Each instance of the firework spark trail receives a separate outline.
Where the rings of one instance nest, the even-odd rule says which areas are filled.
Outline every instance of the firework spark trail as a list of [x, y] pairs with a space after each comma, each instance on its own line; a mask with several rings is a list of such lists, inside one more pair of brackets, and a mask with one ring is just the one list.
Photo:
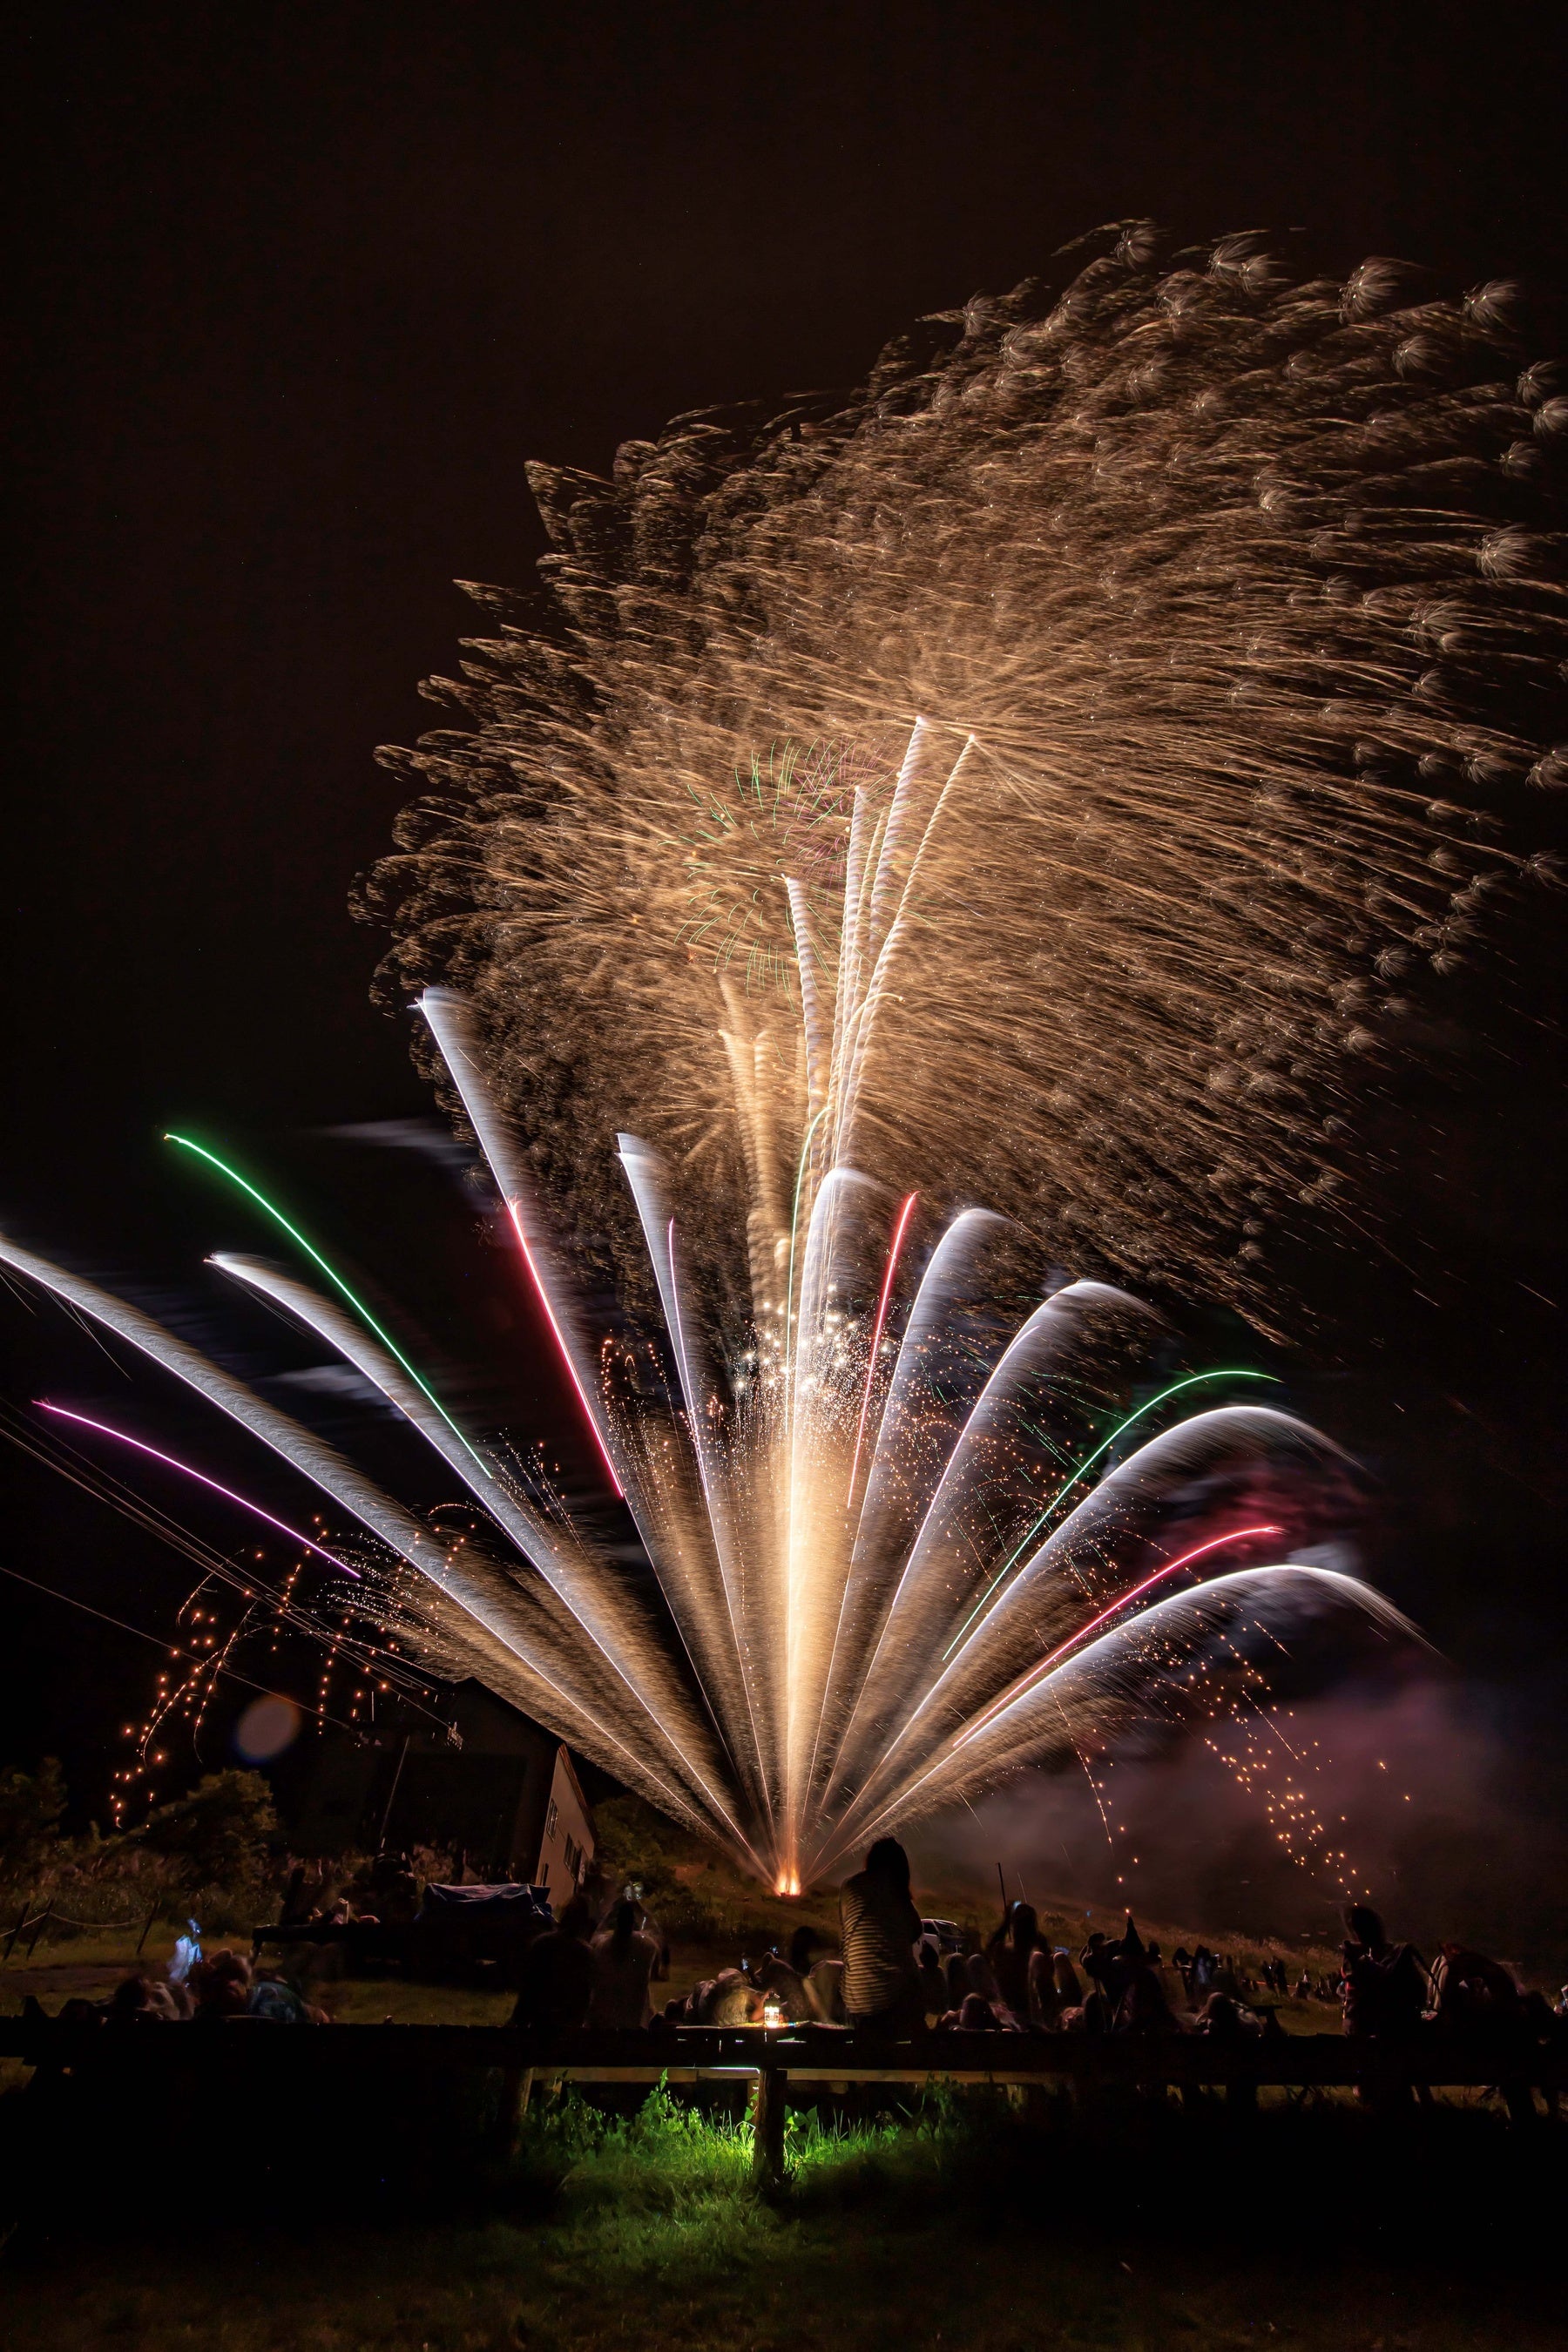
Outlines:
[[1162, 1406], [1172, 1397], [1191, 1388], [1217, 1381], [1273, 1380], [1274, 1376], [1248, 1369], [1232, 1368], [1189, 1376], [1162, 1390], [1121, 1421], [1100, 1444], [1076, 1464], [980, 1596], [969, 1616], [964, 1619], [942, 1656], [944, 1664], [965, 1637], [988, 1601], [1066, 1497], [1137, 1422]]
[[859, 1463], [889, 1307], [906, 1230], [919, 1196], [912, 1193], [903, 1202], [889, 1246], [886, 1273], [879, 1299], [868, 1350], [867, 1371], [851, 1464], [847, 1507], [852, 1510], [858, 1482]]
[[938, 1603], [928, 1619], [926, 1654], [933, 1663], [924, 1678], [911, 1676], [900, 1699], [881, 1709], [873, 1725], [880, 1748], [868, 1765], [862, 1751], [853, 1792], [841, 1810], [841, 1822], [862, 1823], [868, 1806], [885, 1801], [935, 1745], [959, 1739], [1001, 1689], [1009, 1687], [1047, 1653], [1075, 1634], [1127, 1578], [1126, 1564], [1163, 1524], [1175, 1499], [1195, 1492], [1237, 1498], [1263, 1492], [1286, 1519], [1293, 1542], [1305, 1542], [1342, 1496], [1346, 1457], [1317, 1431], [1269, 1409], [1233, 1407], [1195, 1416], [1142, 1447], [1098, 1486], [1041, 1547], [988, 1618], [944, 1668], [933, 1664], [944, 1613]]
[[[1518, 866], [1480, 828], [1498, 793], [1564, 772], [1560, 548], [1536, 530], [1562, 451], [1549, 373], [1527, 368], [1507, 288], [1451, 303], [1415, 298], [1411, 274], [1373, 263], [1343, 285], [1300, 279], [1255, 238], [1179, 256], [1135, 225], [1066, 286], [979, 299], [886, 355], [864, 392], [780, 415], [690, 418], [621, 453], [613, 478], [533, 473], [555, 548], [546, 572], [571, 656], [509, 615], [453, 690], [474, 730], [388, 760], [439, 792], [375, 887], [404, 915], [401, 970], [447, 970], [475, 998], [498, 1087], [548, 1161], [564, 1071], [591, 1064], [606, 1023], [627, 1048], [613, 1084], [574, 1095], [575, 1168], [592, 1170], [596, 1105], [707, 1171], [711, 1233], [734, 1232], [731, 1077], [712, 1014], [719, 953], [689, 932], [694, 889], [762, 992], [792, 999], [804, 903], [823, 982], [839, 966], [834, 1160], [941, 1200], [957, 1180], [1138, 1277], [1175, 1272], [1260, 1307], [1253, 1225], [1333, 1207], [1326, 1117], [1341, 1118], [1412, 976], [1467, 955], [1489, 887]], [[852, 1075], [860, 1017], [938, 778], [962, 750], [973, 772], [928, 839], [894, 1049]], [[782, 823], [721, 782], [781, 730], [804, 743], [856, 745], [853, 788]], [[811, 1098], [783, 1074], [779, 1115], [798, 1135]], [[734, 818], [693, 828], [694, 806]]]
[[126, 1433], [76, 1412], [40, 1399], [36, 1401], [37, 1409], [111, 1438], [207, 1488], [300, 1545], [330, 1565], [334, 1570], [360, 1581], [363, 1572], [340, 1559], [311, 1538], [292, 1528], [245, 1496], [226, 1486], [188, 1464]]
[[1016, 1237], [1007, 1220], [972, 1207], [962, 1212], [941, 1235], [921, 1274], [904, 1325], [872, 1453], [834, 1622], [819, 1724], [805, 1782], [812, 1801], [823, 1803], [822, 1775], [843, 1741], [868, 1644], [877, 1637], [886, 1602], [886, 1561], [905, 1557], [984, 1382], [984, 1350], [954, 1351], [952, 1340], [987, 1286], [994, 1261]]
[[[491, 1094], [479, 1055], [469, 1008], [452, 991], [426, 989], [417, 1003], [476, 1135], [615, 1490], [627, 1504], [674, 1620], [683, 1650], [701, 1681], [728, 1691], [741, 1672], [739, 1642], [731, 1624], [728, 1643], [715, 1647], [712, 1564], [689, 1515], [671, 1510], [669, 1494], [645, 1494], [650, 1464], [638, 1465], [597, 1385], [569, 1287], [546, 1244], [516, 1147]], [[678, 1726], [687, 1745], [700, 1754], [708, 1745], [666, 1676], [654, 1675], [661, 1685], [658, 1713]], [[753, 1757], [748, 1780], [755, 1796], [763, 1790], [759, 1757]], [[646, 1675], [651, 1667], [651, 1652], [641, 1643], [637, 1645]], [[704, 1801], [718, 1803], [703, 1778]], [[438, 1432], [426, 1431], [439, 1444]]]
[[250, 1199], [293, 1240], [348, 1302], [361, 1320], [395, 1360], [466, 1452], [473, 1451], [452, 1417], [371, 1314], [364, 1304], [310, 1240], [264, 1193], [209, 1149], [184, 1137], [170, 1133], [163, 1139], [208, 1163]]
[[521, 1593], [476, 1552], [461, 1559], [335, 1453], [132, 1307], [0, 1236], [0, 1262], [121, 1336], [263, 1441], [407, 1562], [447, 1607], [434, 1618], [444, 1643], [473, 1671], [545, 1720], [570, 1724], [573, 1741], [678, 1817], [707, 1829], [689, 1803], [604, 1723], [605, 1699], [579, 1696], [557, 1659], [545, 1657], [538, 1633], [526, 1625]]
[[[865, 1742], [900, 1717], [929, 1672], [931, 1626], [949, 1626], [977, 1561], [994, 1558], [999, 1502], [1009, 1513], [1003, 1526], [1014, 1527], [1022, 1511], [1032, 1520], [1041, 1465], [1037, 1449], [1019, 1444], [1023, 1409], [1031, 1397], [1086, 1378], [1094, 1344], [1151, 1339], [1160, 1327], [1152, 1311], [1122, 1292], [1098, 1283], [1076, 1283], [1060, 1288], [1037, 1307], [1008, 1343], [963, 1422], [921, 1520], [902, 1555], [874, 1645], [859, 1672], [858, 1692], [838, 1737], [838, 1757], [824, 1800], [865, 1765]], [[992, 1537], [976, 1553], [973, 1520], [977, 1502], [984, 1502]]]
[[[1269, 1328], [1265, 1241], [1292, 1224], [1361, 1234], [1356, 1118], [1417, 1009], [1536, 868], [1542, 788], [1568, 783], [1568, 608], [1557, 526], [1568, 415], [1504, 286], [1436, 301], [1398, 264], [1371, 261], [1342, 283], [1301, 277], [1254, 236], [1178, 253], [1148, 224], [1117, 224], [1069, 275], [924, 321], [850, 394], [687, 418], [619, 452], [612, 477], [531, 469], [550, 538], [542, 621], [495, 589], [473, 589], [496, 623], [447, 685], [462, 723], [384, 758], [418, 792], [360, 904], [395, 929], [383, 984], [416, 997], [480, 1143], [605, 1464], [627, 1499], [665, 1601], [668, 1672], [694, 1677], [732, 1769], [723, 1801], [782, 1885], [857, 1831], [975, 1792], [1023, 1761], [1095, 1755], [1131, 1723], [1180, 1725], [1226, 1691], [1256, 1706], [1276, 1635], [1320, 1626], [1342, 1651], [1408, 1632], [1364, 1586], [1288, 1561], [1159, 1597], [1173, 1551], [1206, 1576], [1225, 1528], [1280, 1526], [1289, 1550], [1354, 1542], [1359, 1506], [1346, 1456], [1289, 1416], [1234, 1405], [1194, 1414], [1107, 1468], [1143, 1417], [1185, 1411], [1210, 1373], [1132, 1361], [1151, 1320], [1098, 1334], [1053, 1262], [1113, 1284], [1204, 1290]], [[667, 1752], [548, 1584], [526, 1592], [474, 1554], [474, 1599], [540, 1665], [525, 1704], [604, 1761], [584, 1718]], [[939, 1239], [927, 1265], [886, 1245], [886, 1203], [919, 1197]], [[592, 1566], [571, 1587], [591, 1626], [622, 1623]], [[909, 1298], [883, 1405], [874, 1411], [882, 1335]]]
[[1289, 1508], [1291, 1539], [1305, 1542], [1342, 1495], [1348, 1459], [1331, 1442], [1302, 1422], [1264, 1407], [1228, 1407], [1194, 1416], [1141, 1447], [1097, 1486], [1043, 1544], [952, 1659], [931, 1676], [907, 1712], [884, 1724], [885, 1750], [862, 1784], [862, 1794], [885, 1779], [911, 1741], [931, 1738], [932, 1724], [956, 1728], [1070, 1630], [1082, 1607], [1116, 1581], [1119, 1564], [1166, 1520], [1173, 1501], [1194, 1493], [1267, 1493], [1277, 1510]]
[[974, 1717], [954, 1745], [963, 1747], [984, 1731], [995, 1717], [1026, 1694], [1036, 1682], [1111, 1619], [1159, 1585], [1214, 1551], [1243, 1542], [1280, 1536], [1286, 1531], [1278, 1526], [1268, 1523], [1235, 1528], [1194, 1547], [1161, 1567], [1122, 1593], [1032, 1667]]
[[59, 1440], [40, 1442], [30, 1428], [0, 1411], [0, 1431], [14, 1446], [130, 1520], [158, 1543], [185, 1557], [201, 1571], [204, 1583], [216, 1582], [247, 1601], [255, 1599], [268, 1613], [268, 1623], [297, 1633], [312, 1642], [337, 1641], [363, 1671], [373, 1671], [422, 1714], [430, 1715], [423, 1702], [436, 1676], [432, 1670], [386, 1647], [384, 1636], [395, 1632], [400, 1636], [418, 1630], [397, 1601], [386, 1577], [356, 1570], [362, 1581], [353, 1598], [354, 1613], [367, 1625], [368, 1639], [328, 1633], [316, 1611], [294, 1598], [297, 1567], [279, 1587], [270, 1583], [253, 1562], [242, 1566], [99, 1465], [97, 1459]]
[[[1125, 1626], [1113, 1627], [1043, 1677], [1006, 1709], [1011, 1724], [994, 1718], [976, 1739], [961, 1748], [955, 1740], [857, 1827], [856, 1837], [868, 1837], [893, 1820], [906, 1820], [982, 1791], [1059, 1738], [1044, 1727], [1047, 1706], [1103, 1742], [1107, 1724], [1126, 1719], [1128, 1697], [1143, 1706], [1152, 1684], [1177, 1712], [1184, 1706], [1184, 1670], [1215, 1636], [1235, 1657], [1245, 1657], [1239, 1643], [1253, 1627], [1319, 1622], [1325, 1607], [1369, 1622], [1387, 1637], [1417, 1643], [1415, 1629], [1373, 1588], [1339, 1571], [1291, 1563], [1234, 1571], [1150, 1606]], [[844, 1843], [842, 1825], [813, 1860], [819, 1870], [830, 1864]], [[1152, 1654], [1160, 1671], [1151, 1676], [1148, 1662]]]
[[470, 1442], [452, 1438], [447, 1415], [429, 1410], [422, 1391], [350, 1319], [300, 1282], [257, 1261], [219, 1253], [208, 1261], [220, 1271], [268, 1297], [325, 1340], [374, 1383], [447, 1462], [521, 1556], [551, 1586], [633, 1706], [616, 1709], [616, 1721], [624, 1738], [637, 1728], [651, 1734], [699, 1807], [711, 1811], [737, 1839], [742, 1832], [712, 1783], [719, 1771], [703, 1734], [647, 1629], [634, 1622], [625, 1594], [616, 1592], [605, 1570], [579, 1546], [552, 1529], [500, 1483], [493, 1469], [480, 1470], [485, 1456]]
[[690, 1314], [683, 1314], [675, 1243], [676, 1219], [669, 1213], [659, 1161], [633, 1136], [617, 1138], [619, 1158], [643, 1223], [684, 1405], [684, 1424], [704, 1506], [714, 1573], [705, 1591], [688, 1587], [688, 1602], [695, 1604], [691, 1632], [697, 1654], [706, 1662], [735, 1754], [757, 1800], [766, 1811], [775, 1780], [775, 1731], [767, 1716], [742, 1597], [729, 1494], [721, 1480], [707, 1407], [716, 1392], [703, 1368], [695, 1368], [686, 1344]]
[[449, 990], [429, 989], [421, 995], [417, 1006], [431, 1031], [499, 1192], [525, 1265], [617, 1497], [626, 1494], [620, 1467], [614, 1455], [612, 1429], [599, 1403], [589, 1363], [563, 1288], [539, 1237], [535, 1217], [525, 1220], [536, 1229], [531, 1246], [524, 1220], [530, 1199], [519, 1159], [485, 1081], [465, 1003]]

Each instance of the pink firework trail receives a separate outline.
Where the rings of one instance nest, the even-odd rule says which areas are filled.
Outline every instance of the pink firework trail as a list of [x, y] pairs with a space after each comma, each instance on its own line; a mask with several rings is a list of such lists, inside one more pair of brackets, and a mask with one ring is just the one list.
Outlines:
[[356, 1580], [363, 1580], [362, 1572], [331, 1554], [312, 1538], [288, 1525], [246, 1497], [226, 1487], [182, 1461], [121, 1431], [43, 1400], [37, 1400], [37, 1409], [74, 1423], [126, 1445], [198, 1483], [302, 1546], [336, 1570]]

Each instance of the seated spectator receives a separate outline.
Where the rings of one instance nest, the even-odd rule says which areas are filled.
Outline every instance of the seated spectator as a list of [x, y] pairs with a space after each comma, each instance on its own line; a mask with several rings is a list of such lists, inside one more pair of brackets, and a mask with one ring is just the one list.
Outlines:
[[840, 1958], [828, 1957], [815, 1962], [807, 1979], [807, 1989], [817, 2021], [844, 2025], [847, 2021], [843, 1996], [844, 1963]]
[[1048, 1945], [1037, 1939], [1029, 1958], [1027, 1983], [1028, 2023], [1037, 2031], [1057, 2031], [1064, 2003], [1057, 1989], [1052, 1951]]
[[1115, 2011], [1114, 2029], [1117, 2032], [1148, 2035], [1171, 2035], [1182, 2030], [1167, 1997], [1158, 1969], [1148, 1964], [1146, 1957], [1142, 1962], [1129, 1961], [1125, 1967], [1121, 1993]]
[[181, 2012], [167, 1985], [136, 1972], [122, 1979], [103, 2007], [108, 2021], [114, 2023], [178, 2021]]
[[922, 2014], [929, 2020], [945, 2011], [949, 2004], [947, 1978], [938, 1938], [931, 1932], [922, 1932], [914, 1948], [920, 1999]]
[[567, 1901], [556, 1924], [533, 1938], [523, 1957], [512, 2024], [551, 2033], [579, 2031], [587, 2024], [596, 1980], [595, 1956], [588, 1942], [592, 1914], [584, 1896], [576, 1893]]
[[191, 1969], [189, 1981], [194, 2002], [194, 2015], [197, 2021], [222, 2021], [247, 2015], [252, 1981], [251, 1962], [244, 1955], [224, 1947], [197, 1961]]
[[[787, 2022], [831, 2021], [831, 2002], [840, 1964], [825, 1959], [805, 1972], [771, 1952], [753, 1973], [753, 1980], [766, 2005], [774, 2006]], [[820, 1940], [812, 1930], [805, 1930], [808, 1941], [802, 1947], [799, 1931], [791, 1947], [807, 1957], [812, 1945]]]
[[1026, 1902], [1009, 1903], [999, 1925], [986, 1943], [985, 1956], [996, 1985], [999, 2001], [1016, 2025], [1023, 2026], [1030, 2022], [1030, 1962], [1038, 1942], [1037, 1912]]
[[1346, 2034], [1396, 2039], [1418, 2030], [1426, 2006], [1427, 1986], [1423, 1964], [1413, 1945], [1395, 1946], [1388, 1940], [1381, 1916], [1368, 1906], [1354, 1904], [1345, 1915], [1350, 1934], [1342, 1948], [1343, 2028]]
[[305, 1891], [307, 1874], [304, 1862], [296, 1862], [291, 1870], [279, 1909], [279, 1925], [300, 1924], [310, 1916], [310, 1898]]
[[1473, 1949], [1455, 1943], [1443, 1943], [1433, 1973], [1437, 2021], [1447, 2031], [1474, 2037], [1517, 2027], [1524, 2014], [1523, 1998], [1514, 1976], [1501, 1964]]
[[264, 2021], [285, 2023], [313, 2023], [325, 2021], [324, 2012], [312, 2008], [291, 1984], [278, 1975], [270, 1972], [257, 1978], [250, 1990], [246, 2013], [249, 2017]]
[[1261, 2031], [1261, 2020], [1232, 1994], [1216, 1990], [1206, 1997], [1194, 2021], [1194, 2032], [1209, 2038], [1224, 2041], [1244, 2039]]
[[1108, 2035], [1113, 2029], [1115, 2011], [1113, 2002], [1099, 1984], [1093, 1984], [1079, 2005], [1063, 2008], [1059, 2019], [1059, 2027], [1062, 2032]]
[[417, 1916], [420, 1906], [420, 1885], [407, 1854], [384, 1853], [377, 1857], [370, 1875], [377, 1913], [382, 1920], [395, 1924], [408, 1924]]
[[664, 2021], [670, 2024], [731, 2028], [761, 2023], [765, 2004], [765, 1994], [743, 1969], [731, 1969], [721, 1971], [715, 1979], [701, 1981], [685, 1996], [669, 2000], [662, 2013]]
[[1083, 1997], [1083, 1988], [1066, 1948], [1058, 1948], [1053, 1956], [1052, 1966], [1053, 1980], [1058, 2009], [1058, 2022], [1061, 2011], [1080, 2006]]
[[607, 1924], [591, 1939], [594, 1980], [587, 2021], [595, 2029], [638, 2029], [649, 2025], [652, 2012], [648, 1989], [660, 1949], [657, 1938], [637, 1927], [637, 1906], [625, 1897], [613, 1905]]
[[955, 2008], [942, 2013], [938, 2021], [938, 2030], [942, 2032], [994, 2032], [1011, 2029], [1009, 2023], [982, 1994], [969, 1990]]

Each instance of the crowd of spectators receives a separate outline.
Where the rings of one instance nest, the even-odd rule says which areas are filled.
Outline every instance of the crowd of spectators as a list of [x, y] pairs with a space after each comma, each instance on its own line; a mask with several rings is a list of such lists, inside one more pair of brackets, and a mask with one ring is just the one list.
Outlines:
[[724, 1968], [656, 2010], [655, 1990], [668, 1960], [655, 1921], [628, 1893], [614, 1905], [598, 1927], [580, 1896], [530, 1948], [515, 2020], [554, 2033], [587, 2027], [731, 2026], [818, 2022], [906, 2036], [924, 2032], [1265, 2036], [1281, 2033], [1280, 2007], [1311, 2000], [1338, 2010], [1346, 2033], [1388, 2039], [1437, 2032], [1511, 2042], [1556, 2037], [1568, 2029], [1568, 1987], [1554, 2009], [1502, 1964], [1459, 1945], [1443, 1944], [1430, 1962], [1411, 1945], [1391, 1943], [1376, 1912], [1352, 1906], [1337, 1971], [1292, 1973], [1282, 1958], [1264, 1958], [1255, 1974], [1204, 1944], [1166, 1954], [1128, 1917], [1120, 1937], [1092, 1931], [1076, 1952], [1042, 1935], [1037, 1912], [1026, 1901], [1009, 1902], [989, 1937], [963, 1937], [952, 1923], [923, 1919], [913, 1900], [908, 1858], [895, 1839], [880, 1839], [839, 1892], [839, 1953], [829, 1953], [813, 1927], [799, 1927], [786, 1949]]
[[258, 1969], [246, 1954], [223, 1947], [182, 1967], [179, 1955], [165, 1972], [137, 1970], [126, 1976], [105, 2000], [96, 2002], [79, 1995], [64, 2002], [58, 2017], [68, 2023], [120, 2025], [172, 2022], [222, 2023], [238, 2020], [279, 2023], [323, 2023], [329, 2015], [280, 1970]]
[[[839, 1891], [839, 1952], [811, 1926], [798, 1927], [785, 1950], [738, 1961], [661, 2003], [657, 1998], [669, 1973], [669, 1947], [633, 1887], [596, 1912], [580, 1890], [525, 1948], [512, 2021], [545, 2032], [821, 2023], [905, 2036], [927, 2033], [1266, 2036], [1281, 2033], [1280, 2006], [1310, 2001], [1338, 2008], [1346, 2034], [1391, 2042], [1444, 2033], [1512, 2049], [1568, 2035], [1568, 1986], [1554, 2007], [1500, 1962], [1461, 1944], [1444, 1943], [1429, 1960], [1411, 1944], [1392, 1942], [1374, 1910], [1352, 1905], [1336, 1971], [1292, 1973], [1282, 1958], [1265, 1958], [1254, 1972], [1203, 1944], [1165, 1953], [1128, 1917], [1120, 1937], [1092, 1931], [1076, 1952], [1049, 1939], [1027, 1901], [1008, 1902], [990, 1935], [962, 1934], [952, 1922], [922, 1918], [912, 1897], [909, 1860], [896, 1839], [880, 1838]], [[325, 2022], [298, 1969], [263, 1968], [227, 1948], [205, 1955], [184, 1940], [167, 1973], [133, 1972], [103, 2002], [68, 2001], [62, 2015], [79, 2022]]]

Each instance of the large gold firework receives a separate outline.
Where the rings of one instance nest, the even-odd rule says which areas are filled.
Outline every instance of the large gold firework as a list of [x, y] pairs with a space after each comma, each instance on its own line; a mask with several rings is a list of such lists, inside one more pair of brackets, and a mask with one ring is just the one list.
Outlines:
[[[1459, 963], [1534, 840], [1519, 804], [1567, 776], [1562, 545], [1550, 530], [1568, 408], [1520, 338], [1510, 287], [1436, 300], [1412, 268], [1373, 260], [1342, 283], [1294, 278], [1258, 236], [1178, 255], [1140, 224], [1117, 229], [1065, 288], [1028, 284], [921, 324], [850, 396], [694, 415], [618, 452], [611, 478], [530, 469], [552, 542], [542, 613], [476, 588], [498, 620], [454, 682], [437, 683], [468, 724], [384, 758], [425, 789], [366, 896], [396, 923], [390, 982], [452, 981], [477, 1007], [490, 1075], [568, 1234], [616, 1228], [613, 1132], [630, 1126], [692, 1172], [686, 1205], [734, 1292], [730, 1253], [764, 1195], [773, 1224], [821, 1089], [807, 1035], [832, 1030], [837, 975], [870, 992], [838, 1150], [896, 1188], [1016, 1212], [1082, 1262], [1201, 1283], [1258, 1309], [1258, 1252], [1279, 1212], [1321, 1209], [1339, 1181], [1360, 1082], [1413, 983]], [[839, 958], [852, 898], [862, 933]]]
[[430, 1064], [479, 1142], [606, 1470], [637, 1522], [658, 1589], [639, 1596], [594, 1535], [521, 1493], [491, 1440], [464, 1432], [376, 1325], [251, 1259], [218, 1263], [321, 1335], [426, 1433], [490, 1522], [460, 1544], [433, 1534], [302, 1431], [118, 1301], [5, 1243], [0, 1258], [120, 1331], [284, 1454], [426, 1580], [442, 1643], [635, 1787], [789, 1887], [879, 1827], [977, 1793], [1032, 1759], [1093, 1757], [1130, 1725], [1259, 1718], [1280, 1657], [1410, 1630], [1341, 1567], [1355, 1514], [1352, 1470], [1329, 1441], [1268, 1403], [1256, 1367], [1182, 1367], [1160, 1319], [1119, 1281], [1199, 1284], [1262, 1319], [1261, 1244], [1273, 1219], [1331, 1203], [1361, 1086], [1402, 995], [1465, 959], [1489, 898], [1529, 869], [1531, 796], [1567, 779], [1561, 547], [1550, 522], [1568, 404], [1518, 341], [1506, 288], [1439, 302], [1394, 263], [1301, 283], [1254, 236], [1177, 255], [1142, 226], [1111, 231], [1076, 277], [923, 322], [851, 395], [689, 417], [619, 453], [610, 479], [533, 470], [552, 542], [541, 614], [479, 589], [496, 623], [444, 695], [467, 722], [386, 757], [422, 788], [363, 900], [395, 924], [387, 984], [420, 996]]

